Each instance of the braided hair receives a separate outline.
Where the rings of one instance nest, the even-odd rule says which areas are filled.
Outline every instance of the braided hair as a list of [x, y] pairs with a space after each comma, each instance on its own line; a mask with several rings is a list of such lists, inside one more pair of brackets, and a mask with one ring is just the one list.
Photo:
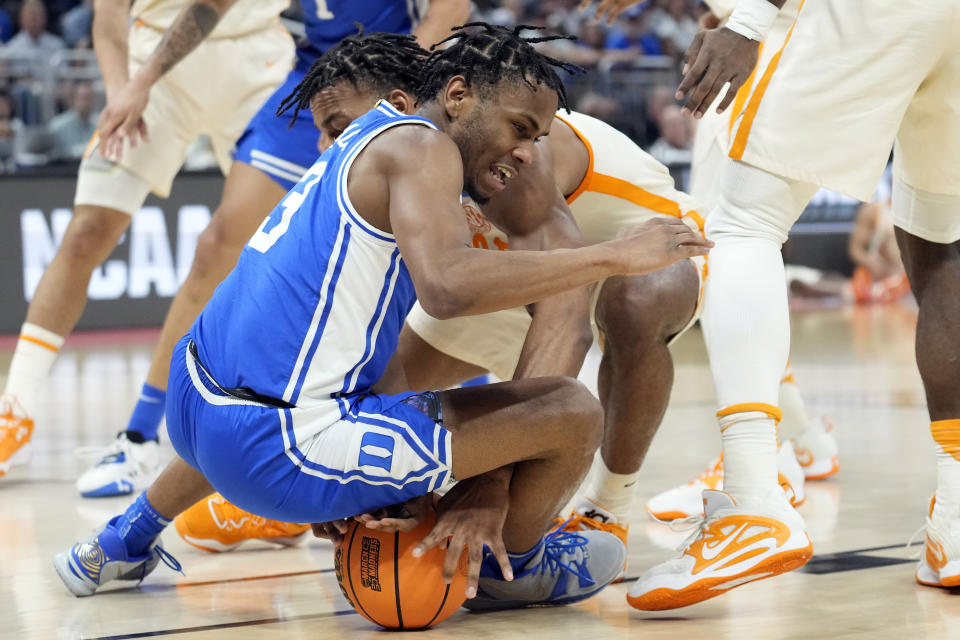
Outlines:
[[[432, 53], [423, 65], [423, 77], [416, 94], [418, 104], [434, 100], [452, 76], [463, 75], [468, 86], [478, 83], [482, 92], [484, 85], [492, 86], [504, 81], [520, 80], [535, 92], [538, 85], [545, 85], [557, 93], [559, 106], [569, 111], [565, 89], [556, 69], [572, 74], [583, 71], [580, 67], [556, 59], [538, 52], [531, 44], [561, 39], [574, 39], [568, 36], [521, 37], [521, 32], [528, 30], [539, 30], [543, 27], [519, 25], [511, 29], [482, 22], [472, 22], [456, 28], [454, 33], [431, 47]], [[442, 47], [446, 42], [452, 42], [451, 46]]]
[[303, 79], [282, 102], [276, 112], [278, 116], [292, 109], [292, 126], [301, 110], [309, 110], [312, 99], [321, 91], [343, 81], [348, 81], [359, 89], [370, 90], [385, 98], [391, 90], [399, 88], [412, 94], [416, 91], [421, 81], [422, 66], [428, 55], [427, 51], [421, 48], [412, 35], [375, 32], [364, 35], [361, 25], [357, 24], [358, 34], [344, 39], [336, 46], [328, 50], [315, 61]]

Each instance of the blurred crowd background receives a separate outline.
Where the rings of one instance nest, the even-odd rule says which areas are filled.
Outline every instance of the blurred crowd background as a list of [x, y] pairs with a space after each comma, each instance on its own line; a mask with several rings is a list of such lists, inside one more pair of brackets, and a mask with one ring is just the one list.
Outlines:
[[[670, 168], [680, 188], [686, 188], [695, 121], [682, 113], [673, 96], [680, 78], [681, 58], [697, 32], [699, 19], [708, 10], [701, 0], [648, 0], [630, 8], [609, 25], [595, 21], [593, 10], [579, 11], [579, 0], [474, 0], [471, 18], [506, 26], [523, 25], [542, 27], [548, 34], [572, 37], [540, 45], [547, 54], [583, 67], [587, 73], [568, 75], [565, 80], [571, 107], [612, 124]], [[94, 0], [0, 0], [0, 174], [72, 173], [93, 134], [106, 98], [91, 40]], [[876, 266], [880, 249], [892, 247], [888, 262], [899, 265], [892, 238], [892, 224], [883, 207], [887, 197], [881, 184], [877, 210], [866, 210], [852, 199], [822, 191], [813, 199], [784, 250], [788, 261], [817, 267], [815, 275], [803, 270], [793, 281], [795, 293], [816, 297], [835, 297], [833, 282], [823, 286], [821, 272], [833, 272], [848, 276], [859, 266], [874, 275], [865, 282], [868, 289], [887, 276], [889, 269]], [[184, 170], [213, 170], [217, 165], [208, 141], [202, 137], [190, 148]], [[301, 30], [299, 0], [292, 0], [285, 24], [295, 34]], [[896, 299], [900, 297], [902, 286], [899, 269]], [[877, 299], [876, 295], [861, 294], [855, 299]], [[851, 300], [848, 287], [842, 299]]]
[[[578, 0], [475, 0], [473, 18], [503, 25], [527, 24], [545, 27], [551, 34], [574, 36], [577, 40], [559, 40], [544, 46], [554, 56], [584, 67], [590, 72], [566, 78], [573, 108], [598, 117], [616, 126], [670, 167], [688, 163], [693, 130], [693, 120], [683, 117], [672, 96], [678, 78], [679, 60], [696, 33], [698, 16], [707, 9], [699, 0], [649, 0], [628, 10], [610, 26], [594, 23], [592, 12], [578, 11]], [[0, 0], [0, 173], [37, 171], [47, 166], [77, 163], [95, 129], [98, 115], [104, 103], [103, 89], [91, 41], [93, 0]], [[202, 139], [192, 148], [186, 169], [207, 169], [215, 164]], [[299, 8], [296, 0], [288, 13], [294, 30]]]

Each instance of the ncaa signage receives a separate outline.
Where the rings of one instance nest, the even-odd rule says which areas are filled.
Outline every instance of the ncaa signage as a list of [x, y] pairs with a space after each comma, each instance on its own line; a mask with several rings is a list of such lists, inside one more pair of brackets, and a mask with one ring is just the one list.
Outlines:
[[[81, 329], [156, 327], [161, 325], [172, 298], [188, 274], [199, 235], [206, 226], [219, 199], [223, 180], [220, 175], [203, 173], [177, 176], [170, 199], [162, 200], [151, 196], [132, 220], [131, 225], [107, 260], [94, 271], [88, 289], [88, 304], [76, 328]], [[0, 279], [0, 334], [17, 334], [45, 268], [55, 255], [72, 216], [75, 174], [60, 176], [3, 177], [0, 181], [3, 207], [0, 211], [0, 255], [4, 256]]]

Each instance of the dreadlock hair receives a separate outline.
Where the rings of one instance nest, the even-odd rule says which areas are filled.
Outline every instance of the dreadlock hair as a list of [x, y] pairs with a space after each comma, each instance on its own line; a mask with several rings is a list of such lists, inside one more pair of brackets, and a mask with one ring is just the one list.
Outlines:
[[[424, 64], [422, 81], [416, 93], [417, 104], [433, 101], [452, 76], [463, 75], [468, 86], [475, 84], [492, 86], [504, 81], [521, 80], [532, 90], [536, 90], [538, 85], [545, 85], [557, 93], [559, 106], [569, 112], [565, 89], [556, 69], [572, 74], [584, 71], [580, 67], [556, 59], [538, 52], [532, 44], [561, 39], [573, 40], [570, 36], [521, 37], [521, 32], [529, 30], [542, 30], [540, 26], [518, 25], [512, 29], [482, 22], [472, 22], [453, 29], [454, 33], [431, 47], [431, 54]], [[446, 42], [452, 42], [451, 46], [442, 47]]]
[[312, 99], [321, 91], [343, 81], [348, 81], [359, 89], [372, 91], [383, 97], [398, 88], [413, 94], [420, 84], [423, 63], [429, 54], [420, 46], [412, 35], [375, 32], [364, 35], [362, 26], [357, 22], [358, 34], [344, 39], [336, 46], [328, 50], [315, 61], [303, 79], [282, 102], [275, 113], [279, 116], [292, 109], [291, 128], [295, 122], [301, 110], [309, 110]]

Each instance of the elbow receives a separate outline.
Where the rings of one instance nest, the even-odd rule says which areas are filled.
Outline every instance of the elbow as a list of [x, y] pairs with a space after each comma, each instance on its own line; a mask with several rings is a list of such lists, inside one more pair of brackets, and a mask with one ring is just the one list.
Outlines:
[[425, 313], [437, 319], [445, 320], [464, 315], [466, 305], [463, 296], [438, 283], [426, 286], [417, 290], [418, 300]]

